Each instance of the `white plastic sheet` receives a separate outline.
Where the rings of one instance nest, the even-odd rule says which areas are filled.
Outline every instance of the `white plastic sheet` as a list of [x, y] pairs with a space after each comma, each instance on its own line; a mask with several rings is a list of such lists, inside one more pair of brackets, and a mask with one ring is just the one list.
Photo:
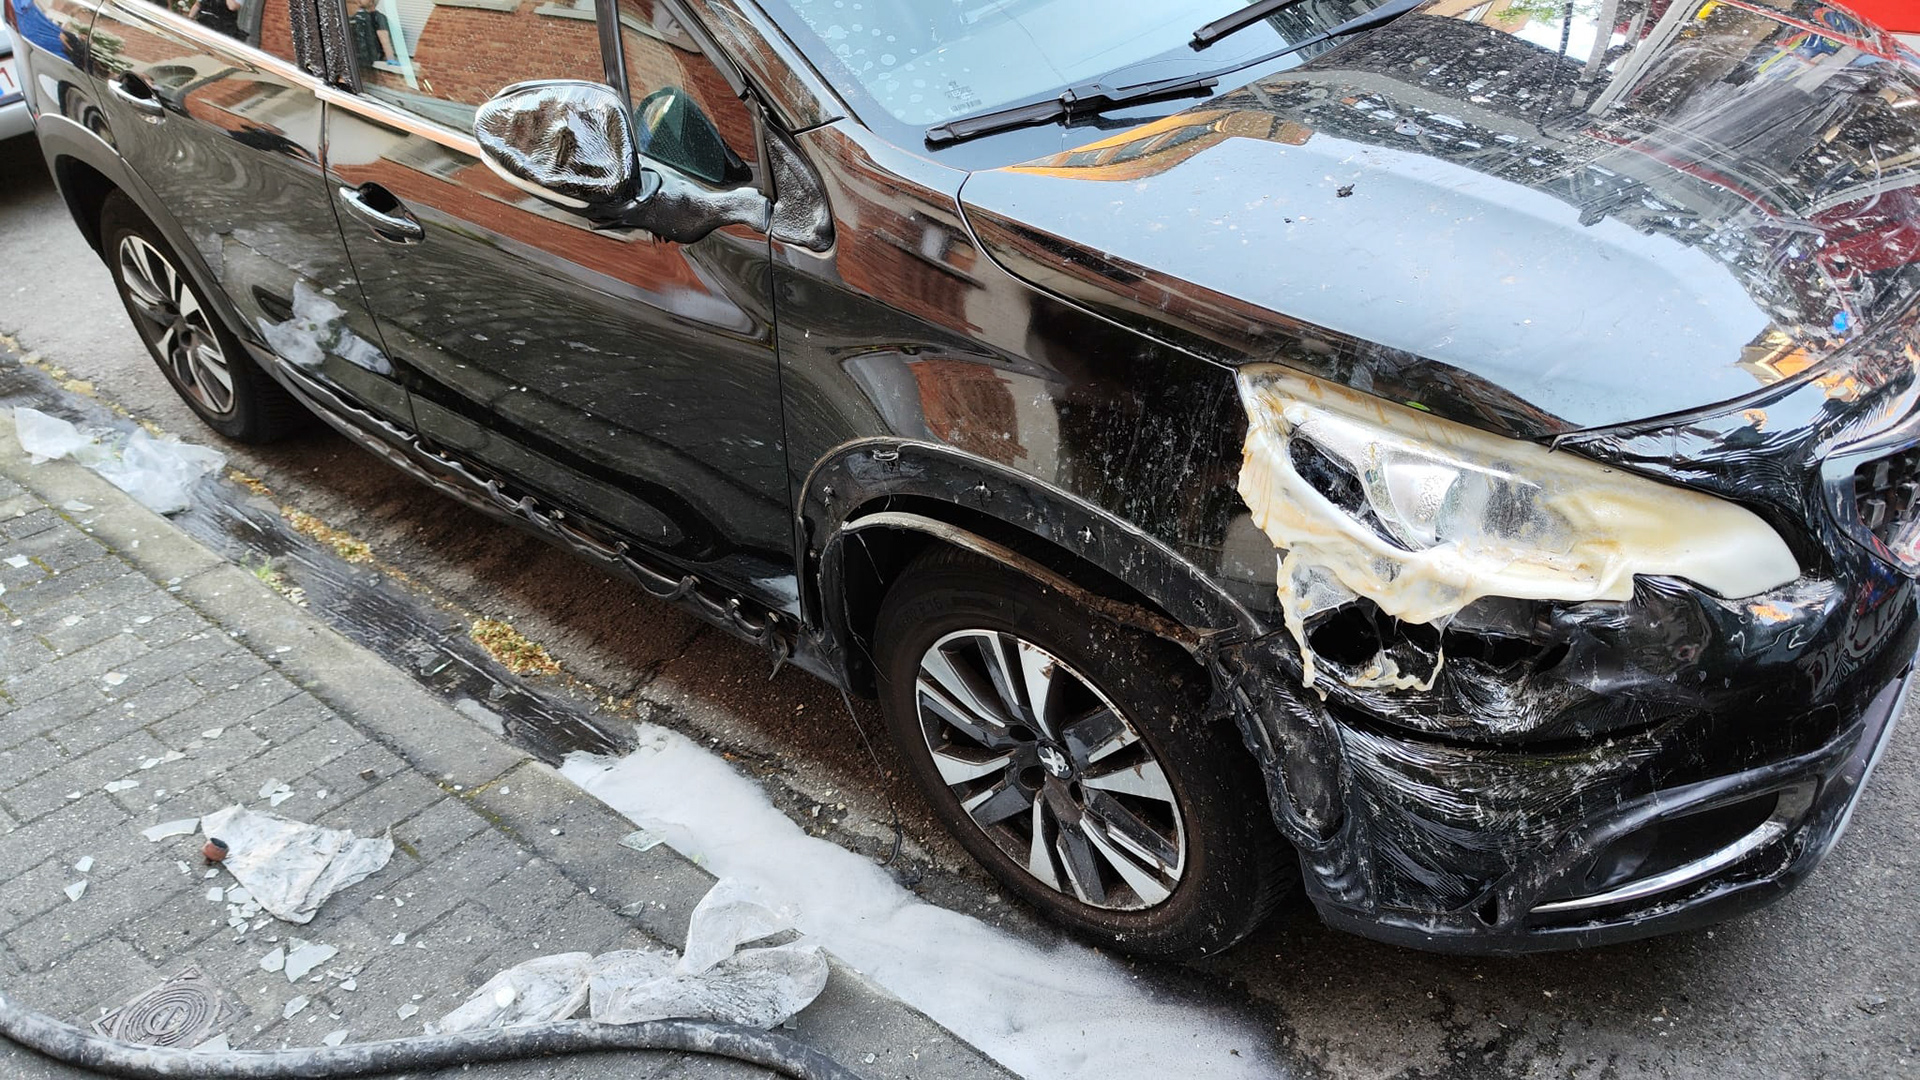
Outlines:
[[105, 454], [92, 437], [83, 434], [71, 423], [28, 407], [20, 406], [13, 409], [17, 440], [36, 465], [48, 460], [72, 456], [86, 465], [88, 456], [100, 457]]
[[256, 317], [256, 325], [263, 337], [278, 355], [299, 366], [319, 371], [330, 353], [377, 374], [390, 376], [394, 373], [390, 363], [378, 348], [352, 332], [344, 323], [345, 309], [303, 281], [296, 280], [293, 287], [292, 310], [289, 319], [277, 323]]
[[216, 450], [171, 439], [156, 439], [143, 429], [134, 429], [118, 457], [104, 460], [93, 466], [94, 471], [156, 513], [171, 514], [187, 509], [190, 504], [189, 490], [201, 477], [219, 471], [226, 462], [225, 456]]
[[251, 901], [281, 921], [308, 923], [329, 896], [368, 877], [386, 865], [395, 846], [390, 838], [359, 838], [349, 831], [329, 829], [268, 814], [257, 813], [236, 805], [205, 816], [200, 823], [205, 836], [223, 839], [230, 849], [223, 865], [246, 888]]
[[708, 892], [691, 916], [686, 952], [678, 955], [670, 949], [613, 951], [594, 957], [582, 952], [539, 957], [500, 973], [427, 1030], [439, 1033], [567, 1019], [587, 1003], [594, 1021], [623, 1024], [670, 1018], [707, 1019], [768, 1029], [780, 1024], [810, 1004], [824, 989], [829, 973], [825, 957], [817, 945], [802, 940], [770, 947], [740, 947], [789, 929], [791, 924], [754, 900], [740, 884], [723, 879]]
[[497, 974], [439, 1021], [426, 1025], [428, 1033], [433, 1034], [541, 1023], [571, 1017], [587, 1001], [589, 980], [595, 960], [591, 953], [577, 952], [537, 957]]
[[200, 478], [223, 468], [227, 458], [216, 450], [167, 438], [156, 438], [143, 429], [134, 429], [119, 448], [103, 444], [98, 437], [82, 432], [71, 423], [27, 407], [14, 408], [16, 436], [35, 464], [51, 459], [69, 458], [90, 468], [152, 510], [163, 515], [180, 512], [190, 506], [189, 490]]

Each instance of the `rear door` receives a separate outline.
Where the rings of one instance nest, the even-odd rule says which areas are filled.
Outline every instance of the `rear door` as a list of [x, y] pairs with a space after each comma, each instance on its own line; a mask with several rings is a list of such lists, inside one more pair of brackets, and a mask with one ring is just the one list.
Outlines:
[[[719, 71], [665, 9], [644, 0], [620, 4], [618, 33], [599, 25], [593, 0], [478, 0], [417, 6], [366, 0], [356, 11], [360, 90], [330, 110], [328, 163], [349, 247], [387, 345], [417, 376], [412, 401], [423, 438], [547, 504], [727, 580], [755, 597], [775, 602], [785, 589], [752, 583], [791, 576], [792, 547], [772, 328], [768, 236], [750, 227], [731, 226], [690, 245], [671, 243], [637, 230], [597, 231], [579, 216], [548, 206], [497, 177], [480, 159], [470, 132], [474, 108], [514, 81], [562, 78], [633, 84], [634, 105], [672, 113], [675, 138], [658, 140], [651, 153], [690, 153], [715, 183], [753, 184], [759, 172], [755, 120]], [[649, 93], [679, 90], [670, 110]], [[707, 128], [690, 119], [689, 104], [709, 119]]]
[[241, 317], [240, 334], [302, 368], [308, 377], [407, 428], [412, 420], [396, 370], [383, 353], [351, 268], [320, 163], [322, 131], [321, 80], [300, 61], [318, 69], [311, 0], [199, 0], [181, 12], [148, 0], [106, 0], [90, 35], [90, 59], [115, 144], [172, 217]]

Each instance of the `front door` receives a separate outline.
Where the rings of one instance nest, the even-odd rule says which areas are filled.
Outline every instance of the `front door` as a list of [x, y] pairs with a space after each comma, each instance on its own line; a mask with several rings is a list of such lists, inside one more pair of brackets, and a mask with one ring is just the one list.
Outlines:
[[[621, 72], [606, 70], [593, 1], [473, 0], [469, 3], [404, 6], [388, 0], [360, 0], [350, 16], [360, 68], [358, 93], [328, 113], [328, 164], [350, 250], [388, 348], [417, 372], [412, 404], [424, 439], [571, 514], [585, 516], [686, 566], [701, 566], [759, 599], [779, 600], [780, 584], [756, 590], [751, 582], [788, 577], [792, 558], [770, 296], [769, 237], [754, 228], [731, 227], [684, 246], [635, 230], [595, 231], [585, 219], [547, 205], [500, 179], [480, 160], [470, 130], [474, 108], [511, 82], [568, 77], [621, 85]], [[697, 166], [723, 172], [712, 183], [752, 183], [758, 171], [754, 119], [694, 41], [668, 17], [645, 0], [620, 5], [624, 66], [637, 106], [659, 106], [658, 90], [674, 90], [675, 136], [649, 152], [688, 152], [687, 124], [714, 138], [697, 146]]]
[[[300, 67], [296, 36], [289, 0], [201, 0], [177, 11], [149, 0], [106, 0], [90, 35], [90, 58], [115, 144], [176, 223], [240, 316], [239, 334], [304, 370], [309, 379], [371, 410], [393, 426], [412, 426], [405, 392], [382, 350], [350, 265], [320, 164], [322, 121], [319, 78]], [[185, 377], [206, 391], [209, 407], [220, 412], [221, 371], [197, 368]], [[138, 258], [140, 253], [107, 252], [107, 258]], [[317, 50], [300, 49], [311, 60]]]

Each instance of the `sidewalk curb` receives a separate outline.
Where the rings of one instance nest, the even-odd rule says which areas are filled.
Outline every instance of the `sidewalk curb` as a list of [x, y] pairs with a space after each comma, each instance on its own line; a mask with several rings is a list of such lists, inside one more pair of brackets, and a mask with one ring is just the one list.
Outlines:
[[[546, 765], [501, 740], [377, 656], [357, 645], [241, 567], [228, 562], [82, 465], [61, 459], [32, 465], [16, 439], [12, 415], [0, 411], [0, 472], [72, 520], [67, 502], [88, 504], [86, 531], [125, 562], [169, 591], [438, 786], [641, 931], [671, 947], [683, 943], [692, 910], [715, 878], [664, 844], [641, 853], [618, 843], [634, 826]], [[796, 1036], [872, 1077], [1006, 1078], [1012, 1075], [975, 1048], [829, 954], [833, 975], [822, 997], [795, 1021]]]

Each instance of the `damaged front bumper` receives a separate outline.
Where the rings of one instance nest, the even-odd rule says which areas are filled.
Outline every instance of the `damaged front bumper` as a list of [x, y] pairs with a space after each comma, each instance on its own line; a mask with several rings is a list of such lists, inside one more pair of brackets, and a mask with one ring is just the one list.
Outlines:
[[[1695, 928], [1765, 905], [1798, 885], [1839, 838], [1904, 700], [1920, 641], [1916, 578], [1859, 527], [1886, 516], [1832, 497], [1831, 464], [1868, 486], [1914, 451], [1920, 360], [1904, 348], [1874, 370], [1857, 363], [1840, 391], [1826, 378], [1777, 387], [1765, 403], [1778, 427], [1762, 432], [1755, 408], [1567, 439], [1584, 457], [1755, 507], [1790, 543], [1804, 571], [1794, 580], [1733, 600], [1678, 577], [1635, 571], [1627, 595], [1517, 599], [1488, 590], [1432, 622], [1407, 620], [1344, 573], [1336, 605], [1310, 605], [1284, 629], [1207, 650], [1218, 695], [1266, 772], [1275, 819], [1299, 852], [1308, 893], [1327, 923], [1369, 937], [1442, 952], [1505, 953], [1588, 946]], [[1901, 518], [1920, 515], [1920, 496], [1900, 496]], [[1420, 679], [1380, 679], [1381, 668], [1420, 674]]]
[[1910, 685], [1916, 637], [1912, 595], [1903, 592], [1897, 638], [1825, 705], [1770, 710], [1765, 691], [1723, 709], [1686, 711], [1603, 737], [1521, 745], [1476, 744], [1398, 729], [1332, 700], [1322, 702], [1272, 682], [1277, 656], [1292, 644], [1283, 634], [1224, 651], [1214, 658], [1243, 734], [1270, 771], [1275, 816], [1300, 853], [1308, 893], [1327, 923], [1360, 935], [1426, 949], [1475, 953], [1513, 953], [1604, 944], [1699, 927], [1763, 906], [1798, 885], [1837, 841], [1891, 732]]

